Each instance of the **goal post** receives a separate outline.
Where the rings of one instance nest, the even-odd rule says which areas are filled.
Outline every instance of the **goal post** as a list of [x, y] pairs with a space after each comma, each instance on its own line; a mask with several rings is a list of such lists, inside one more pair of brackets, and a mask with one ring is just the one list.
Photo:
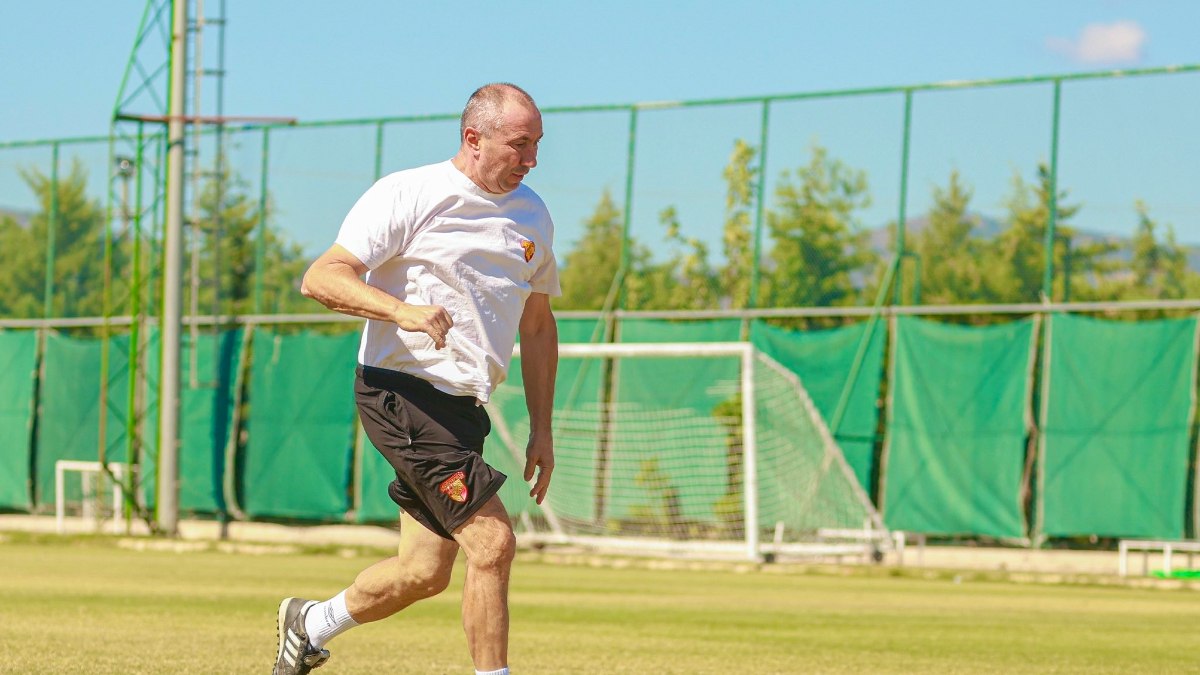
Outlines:
[[[120, 462], [107, 463], [107, 472], [99, 461], [71, 460], [56, 460], [55, 465], [55, 511], [56, 533], [61, 534], [66, 532], [66, 516], [70, 503], [78, 504], [80, 517], [98, 529], [102, 521], [107, 518], [111, 521], [111, 532], [115, 534], [128, 533], [130, 524], [122, 515], [124, 505], [121, 482], [124, 478], [127, 466]], [[79, 474], [78, 498], [70, 498], [68, 493], [74, 493], [66, 478], [70, 474]]]
[[[528, 541], [634, 553], [760, 560], [780, 556], [848, 555], [867, 546], [823, 543], [821, 532], [851, 529], [868, 532], [872, 541], [891, 542], [876, 510], [861, 487], [798, 376], [746, 342], [561, 345], [554, 418], [556, 465], [550, 490], [542, 506], [510, 504], [521, 536]], [[523, 466], [528, 421], [516, 366], [512, 380], [499, 387], [489, 405], [494, 432], [489, 439], [489, 459], [508, 471]]]

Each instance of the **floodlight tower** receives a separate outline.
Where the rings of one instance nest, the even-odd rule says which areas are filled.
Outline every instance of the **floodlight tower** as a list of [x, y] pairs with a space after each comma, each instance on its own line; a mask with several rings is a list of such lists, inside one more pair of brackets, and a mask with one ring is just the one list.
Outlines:
[[[149, 405], [139, 393], [145, 388], [150, 330], [141, 330], [149, 318], [143, 308], [154, 306], [155, 293], [161, 302], [158, 317], [161, 348], [156, 476], [144, 475], [122, 482], [127, 510], [138, 512], [152, 529], [171, 535], [177, 532], [179, 505], [180, 396], [182, 384], [185, 223], [192, 223], [193, 261], [201, 256], [196, 196], [202, 174], [200, 152], [203, 125], [216, 127], [213, 177], [217, 188], [216, 219], [208, 243], [216, 252], [213, 265], [219, 265], [222, 193], [226, 176], [225, 125], [236, 122], [243, 128], [295, 124], [290, 118], [224, 116], [224, 56], [225, 0], [219, 0], [219, 16], [205, 17], [204, 0], [147, 0], [113, 111], [110, 133], [110, 168], [108, 220], [105, 241], [105, 269], [113, 271], [113, 202], [128, 204], [128, 183], [135, 184], [132, 210], [123, 207], [124, 239], [132, 244], [133, 255], [127, 275], [119, 278], [128, 284], [128, 296], [114, 303], [110, 275], [106, 273], [101, 371], [101, 465], [106, 467], [107, 436], [103, 425], [116, 406], [109, 396], [108, 361], [111, 326], [123, 323], [128, 310], [129, 340], [129, 393], [126, 423], [126, 461], [131, 465], [124, 475], [134, 477], [133, 465], [139, 463], [145, 474], [154, 444], [144, 442], [142, 430]], [[206, 25], [219, 30], [216, 69], [205, 68], [202, 44]], [[216, 77], [216, 115], [203, 114], [200, 95], [204, 78]], [[141, 487], [154, 477], [157, 517], [149, 517]], [[212, 271], [214, 287], [211, 324], [217, 329], [220, 316], [219, 268]], [[193, 316], [187, 318], [194, 328], [201, 319], [196, 299], [199, 289], [199, 269], [193, 269]], [[143, 218], [154, 220], [148, 253], [142, 254]], [[190, 367], [192, 388], [202, 386], [194, 359]], [[198, 336], [193, 329], [191, 354], [196, 356]], [[147, 201], [143, 199], [143, 183], [151, 185]], [[130, 162], [116, 162], [118, 156], [129, 158]]]
[[[188, 0], [147, 0], [121, 82], [110, 122], [107, 224], [105, 232], [105, 276], [101, 365], [99, 465], [107, 470], [110, 443], [106, 429], [109, 416], [125, 414], [125, 459], [127, 466], [120, 483], [127, 512], [136, 512], [154, 530], [161, 529], [147, 511], [143, 487], [151, 477], [133, 467], [147, 467], [147, 445], [144, 428], [147, 418], [146, 374], [145, 360], [150, 339], [146, 312], [156, 294], [153, 282], [161, 277], [154, 273], [159, 247], [176, 243], [162, 234], [162, 223], [178, 215], [162, 212], [169, 200], [174, 207], [182, 202], [180, 181], [163, 182], [168, 162], [182, 151], [181, 127], [163, 129], [159, 122], [173, 118], [182, 94], [174, 85], [183, 81], [177, 70], [186, 63], [185, 35], [179, 28], [187, 24]], [[114, 384], [109, 377], [113, 325], [129, 324], [127, 407], [122, 411], [109, 390]], [[120, 270], [114, 281], [114, 210], [119, 207], [120, 241], [128, 245], [128, 268]], [[168, 428], [178, 425], [175, 405], [163, 405], [162, 416], [176, 416], [167, 420]], [[171, 496], [156, 503], [173, 514]], [[161, 519], [169, 533], [174, 531], [174, 518]], [[163, 341], [164, 354], [177, 345], [177, 341]], [[121, 298], [113, 298], [118, 281], [123, 286]], [[174, 481], [159, 480], [156, 486], [160, 491]], [[145, 237], [145, 221], [151, 222], [151, 233]], [[169, 371], [164, 371], [164, 390], [169, 384]], [[163, 321], [162, 328], [169, 330], [170, 321]]]

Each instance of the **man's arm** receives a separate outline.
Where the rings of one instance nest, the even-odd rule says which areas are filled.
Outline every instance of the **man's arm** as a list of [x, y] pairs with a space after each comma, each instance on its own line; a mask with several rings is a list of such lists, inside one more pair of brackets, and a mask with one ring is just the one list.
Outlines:
[[531, 430], [526, 452], [527, 458], [524, 474], [525, 481], [531, 480], [537, 467], [537, 479], [529, 494], [540, 504], [545, 499], [554, 465], [553, 440], [551, 422], [558, 357], [558, 333], [548, 294], [532, 293], [526, 301], [520, 324], [522, 374]]
[[387, 293], [364, 282], [361, 277], [369, 270], [353, 253], [335, 243], [313, 262], [303, 277], [301, 288], [302, 294], [319, 302], [328, 308], [341, 313], [371, 319], [394, 322], [405, 331], [426, 333], [434, 340], [436, 349], [444, 348], [446, 333], [453, 324], [452, 318], [443, 307], [435, 305], [411, 305], [403, 302]]

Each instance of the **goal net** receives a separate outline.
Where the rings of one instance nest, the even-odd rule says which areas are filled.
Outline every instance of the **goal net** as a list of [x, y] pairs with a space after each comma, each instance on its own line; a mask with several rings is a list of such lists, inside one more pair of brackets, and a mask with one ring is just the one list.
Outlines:
[[129, 523], [123, 516], [122, 488], [119, 482], [123, 479], [127, 466], [118, 462], [108, 463], [106, 472], [98, 461], [58, 460], [55, 464], [55, 507], [56, 531], [60, 534], [67, 532], [67, 517], [76, 518], [85, 531], [99, 531], [106, 521], [112, 533], [129, 533]]
[[[683, 343], [679, 344], [561, 344], [554, 421], [556, 464], [550, 491], [541, 508], [520, 498], [505, 501], [527, 504], [516, 516], [519, 535], [531, 541], [637, 553], [734, 557], [756, 559], [776, 556], [848, 555], [863, 552], [865, 543], [890, 542], [882, 523], [797, 376], [748, 343]], [[489, 405], [493, 426], [488, 457], [519, 483], [529, 425], [516, 363], [512, 380], [498, 389]], [[862, 534], [834, 544], [828, 533]]]

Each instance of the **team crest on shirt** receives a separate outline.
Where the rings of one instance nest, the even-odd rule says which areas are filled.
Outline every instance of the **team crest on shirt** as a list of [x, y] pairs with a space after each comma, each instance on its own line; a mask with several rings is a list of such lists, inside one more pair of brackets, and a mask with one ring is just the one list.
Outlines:
[[526, 262], [530, 262], [534, 256], [536, 248], [535, 243], [530, 240], [522, 240], [521, 244], [524, 251], [524, 257]]
[[466, 503], [469, 493], [468, 488], [464, 482], [465, 476], [464, 472], [458, 471], [440, 484], [439, 490], [446, 495], [452, 500], [458, 503]]

